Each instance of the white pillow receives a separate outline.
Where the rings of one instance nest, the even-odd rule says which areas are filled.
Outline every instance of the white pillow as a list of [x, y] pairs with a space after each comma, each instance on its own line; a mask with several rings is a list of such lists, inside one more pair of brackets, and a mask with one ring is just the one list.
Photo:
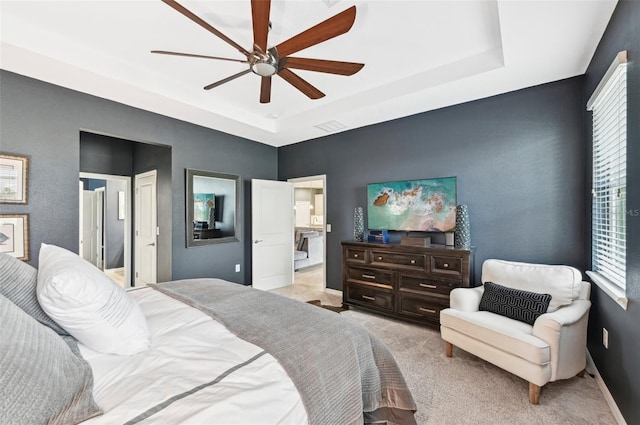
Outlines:
[[39, 269], [37, 277], [37, 298], [44, 311], [62, 327], [83, 344], [96, 351], [107, 354], [131, 355], [148, 349], [150, 342], [146, 320], [135, 300], [119, 286], [93, 265], [68, 250], [52, 245], [42, 244], [39, 255]]

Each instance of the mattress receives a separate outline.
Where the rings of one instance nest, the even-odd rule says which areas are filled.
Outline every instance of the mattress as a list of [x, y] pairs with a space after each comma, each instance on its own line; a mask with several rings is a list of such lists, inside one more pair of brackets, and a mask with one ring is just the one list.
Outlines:
[[151, 338], [151, 346], [149, 350], [130, 356], [103, 355], [80, 345], [82, 356], [90, 363], [94, 376], [94, 398], [105, 414], [84, 422], [83, 425], [120, 424], [299, 424], [308, 423], [306, 412], [296, 387], [276, 359], [257, 346], [237, 337], [206, 314], [150, 288], [144, 288], [130, 292], [140, 306], [147, 320]]

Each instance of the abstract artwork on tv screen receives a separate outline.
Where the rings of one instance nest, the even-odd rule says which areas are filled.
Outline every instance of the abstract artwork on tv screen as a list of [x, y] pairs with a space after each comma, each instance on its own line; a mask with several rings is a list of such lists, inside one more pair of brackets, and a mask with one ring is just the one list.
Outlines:
[[367, 188], [367, 198], [368, 228], [374, 230], [424, 231], [435, 232], [447, 232], [455, 230], [456, 212], [456, 177], [401, 181], [369, 184]]

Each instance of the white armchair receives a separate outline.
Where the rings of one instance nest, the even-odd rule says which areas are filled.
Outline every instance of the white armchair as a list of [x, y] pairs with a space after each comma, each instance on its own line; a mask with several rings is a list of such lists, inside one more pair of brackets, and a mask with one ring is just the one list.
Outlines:
[[548, 382], [569, 378], [582, 374], [586, 365], [586, 346], [588, 314], [590, 307], [590, 283], [582, 281], [582, 274], [574, 267], [521, 263], [487, 259], [483, 264], [482, 283], [491, 282], [513, 289], [552, 295], [547, 312], [536, 318], [533, 325], [488, 311], [480, 311], [480, 304], [485, 286], [473, 288], [455, 288], [450, 294], [450, 308], [442, 310], [440, 315], [441, 331], [447, 357], [451, 357], [454, 345], [522, 378], [529, 382], [529, 399], [532, 404], [538, 404], [540, 389]]

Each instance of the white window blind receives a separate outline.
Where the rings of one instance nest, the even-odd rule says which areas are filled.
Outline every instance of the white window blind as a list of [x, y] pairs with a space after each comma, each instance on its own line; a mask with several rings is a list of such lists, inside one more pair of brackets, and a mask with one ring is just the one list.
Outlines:
[[627, 111], [626, 52], [620, 52], [614, 61], [588, 103], [587, 108], [593, 112], [593, 150], [592, 221], [592, 267], [594, 271], [624, 291], [626, 284], [626, 166], [627, 161], [626, 148]]

